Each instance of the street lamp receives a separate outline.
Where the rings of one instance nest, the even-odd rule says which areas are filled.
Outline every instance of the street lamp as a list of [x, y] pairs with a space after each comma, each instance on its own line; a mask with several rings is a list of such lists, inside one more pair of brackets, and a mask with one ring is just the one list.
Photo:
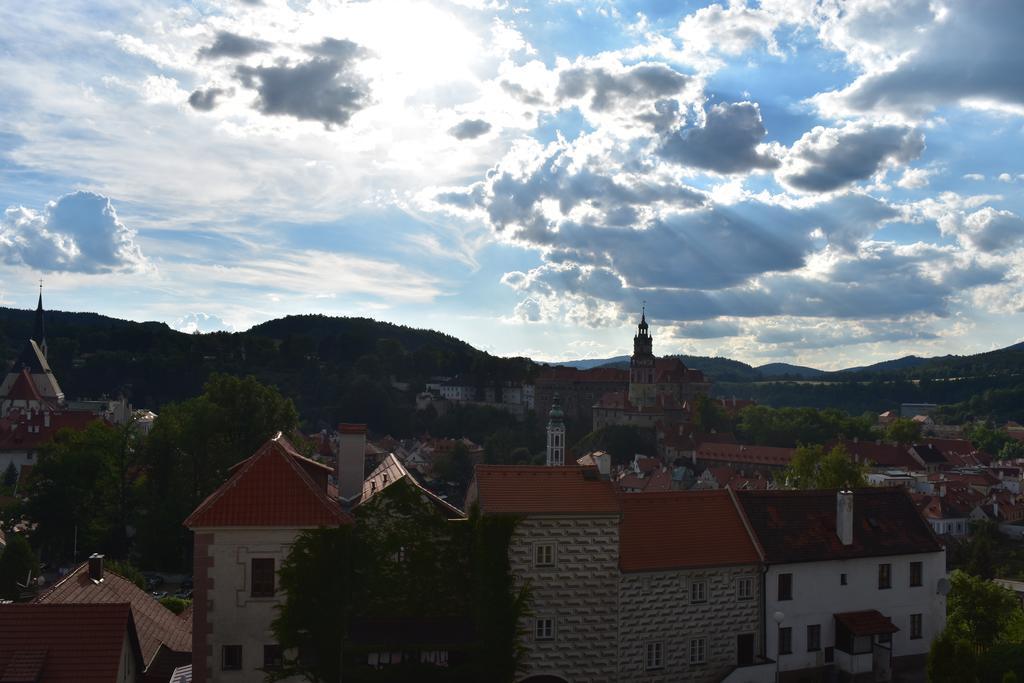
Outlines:
[[785, 616], [783, 612], [779, 611], [774, 611], [773, 618], [777, 625], [776, 634], [777, 647], [776, 662], [776, 683], [779, 683], [780, 677], [781, 645], [781, 624], [783, 623]]

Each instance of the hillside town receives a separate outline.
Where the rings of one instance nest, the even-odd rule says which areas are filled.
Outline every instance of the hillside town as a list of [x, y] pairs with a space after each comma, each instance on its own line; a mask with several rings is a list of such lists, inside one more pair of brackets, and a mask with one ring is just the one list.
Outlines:
[[[133, 441], [159, 437], [163, 416], [116, 401], [68, 401], [47, 359], [46, 314], [40, 294], [31, 335], [0, 386], [0, 463], [7, 492], [0, 575], [15, 552], [44, 551], [21, 570], [0, 609], [2, 681], [112, 680], [179, 683], [245, 680], [381, 680], [467, 680], [554, 681], [697, 681], [739, 683], [834, 680], [920, 681], [947, 629], [952, 567], [991, 536], [1013, 544], [1024, 535], [1023, 459], [1001, 458], [975, 445], [960, 427], [934, 424], [931, 405], [910, 405], [877, 415], [870, 440], [836, 434], [816, 449], [744, 443], [714, 426], [758, 406], [750, 400], [709, 397], [713, 381], [676, 358], [657, 358], [645, 312], [637, 327], [629, 370], [545, 368], [533, 384], [473, 393], [472, 385], [427, 383], [416, 405], [478, 401], [522, 419], [533, 410], [544, 410], [544, 452], [514, 464], [495, 464], [484, 447], [468, 438], [372, 435], [365, 424], [345, 423], [310, 434], [273, 432], [236, 461], [179, 523], [186, 529], [191, 573], [148, 567], [138, 581], [129, 562], [144, 530], [130, 530], [118, 558], [79, 544], [78, 525], [71, 553], [45, 542], [48, 521], [30, 512], [55, 479], [39, 475], [62, 443], [99, 425]], [[567, 425], [584, 419], [590, 406], [588, 433], [625, 427], [652, 448], [626, 457], [603, 450], [578, 451], [567, 437]], [[988, 575], [995, 590], [1024, 595], [1023, 583]], [[1000, 429], [1009, 443], [1024, 441], [1024, 427], [1011, 422]], [[467, 562], [472, 554], [498, 552], [491, 567]], [[122, 471], [127, 486], [142, 486], [145, 470]], [[314, 617], [319, 602], [341, 611]], [[839, 480], [824, 477], [840, 461]], [[325, 651], [324, 632], [338, 635]]]

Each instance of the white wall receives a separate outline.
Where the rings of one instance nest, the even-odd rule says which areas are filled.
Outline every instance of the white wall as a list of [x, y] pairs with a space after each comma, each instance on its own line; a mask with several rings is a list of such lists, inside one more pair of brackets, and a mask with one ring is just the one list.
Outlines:
[[[778, 651], [778, 628], [773, 616], [778, 610], [785, 615], [782, 626], [792, 627], [792, 654], [780, 656], [780, 669], [786, 671], [813, 667], [818, 665], [816, 652], [807, 652], [807, 625], [821, 624], [821, 649], [835, 645], [835, 625], [833, 614], [874, 609], [889, 617], [900, 630], [892, 637], [893, 657], [928, 653], [932, 641], [945, 627], [946, 599], [936, 592], [938, 580], [945, 577], [945, 551], [934, 553], [787, 564], [770, 566], [766, 574], [765, 601], [767, 656], [774, 659]], [[793, 573], [792, 600], [778, 601], [778, 575], [782, 573]], [[921, 587], [908, 587], [911, 561], [923, 561], [923, 578]], [[878, 566], [881, 562], [892, 564], [890, 589], [878, 589]], [[922, 639], [910, 640], [910, 614], [922, 613]], [[847, 585], [841, 585], [840, 576], [844, 572], [847, 576]]]
[[[214, 529], [214, 542], [209, 551], [215, 562], [208, 572], [214, 583], [208, 594], [208, 619], [212, 629], [206, 642], [213, 648], [207, 663], [211, 674], [209, 681], [263, 681], [263, 673], [257, 670], [263, 667], [263, 646], [275, 643], [270, 624], [277, 615], [275, 606], [283, 602], [284, 594], [279, 590], [273, 598], [254, 598], [250, 596], [251, 582], [251, 559], [255, 557], [274, 557], [275, 571], [279, 569], [300, 530], [269, 528], [245, 529]], [[223, 645], [242, 645], [243, 666], [240, 671], [221, 671], [221, 653]]]

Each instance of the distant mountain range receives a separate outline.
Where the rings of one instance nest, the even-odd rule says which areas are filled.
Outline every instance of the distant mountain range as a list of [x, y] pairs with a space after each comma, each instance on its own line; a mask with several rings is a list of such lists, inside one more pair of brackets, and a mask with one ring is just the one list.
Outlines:
[[[727, 358], [681, 355], [675, 355], [689, 367], [700, 370], [720, 382], [751, 382], [783, 380], [863, 381], [874, 379], [900, 379], [947, 378], [986, 375], [997, 369], [1000, 374], [1019, 371], [1024, 374], [1024, 341], [1001, 349], [967, 356], [950, 355], [931, 357], [910, 355], [865, 366], [858, 366], [832, 371], [780, 362], [754, 366]], [[561, 365], [585, 369], [599, 367], [628, 367], [629, 357], [625, 355], [602, 359], [586, 359], [557, 363]]]

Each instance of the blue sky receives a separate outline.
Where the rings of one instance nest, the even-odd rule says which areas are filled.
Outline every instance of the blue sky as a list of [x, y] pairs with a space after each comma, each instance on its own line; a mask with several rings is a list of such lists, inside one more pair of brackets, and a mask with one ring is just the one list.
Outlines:
[[554, 360], [627, 353], [640, 306], [646, 301], [658, 352], [730, 356], [756, 365], [777, 360], [835, 369], [908, 354], [974, 353], [1014, 343], [1024, 338], [1024, 55], [1017, 47], [1024, 5], [1009, 2], [936, 0], [769, 0], [720, 4], [627, 0], [516, 3], [502, 0], [452, 0], [111, 2], [83, 0], [0, 7], [0, 305], [30, 307], [42, 277], [49, 307], [169, 323], [180, 329], [236, 329], [292, 313], [359, 315], [446, 331], [493, 353]]

